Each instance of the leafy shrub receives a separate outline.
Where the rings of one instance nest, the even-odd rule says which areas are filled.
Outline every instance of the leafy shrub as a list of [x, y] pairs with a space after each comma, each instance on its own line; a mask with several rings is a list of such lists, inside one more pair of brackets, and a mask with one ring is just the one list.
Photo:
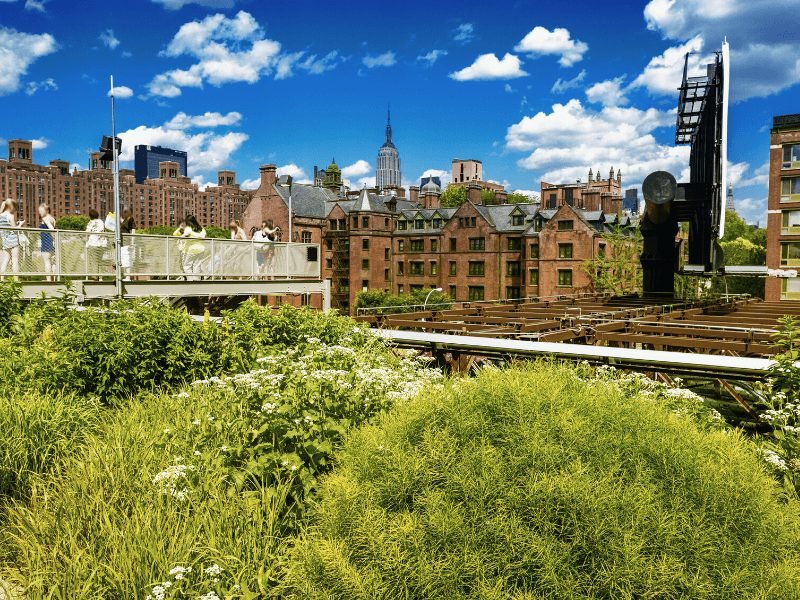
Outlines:
[[21, 288], [19, 283], [13, 280], [0, 281], [0, 335], [7, 334], [14, 319], [23, 312], [23, 303], [21, 297]]
[[[441, 310], [452, 307], [452, 298], [444, 293], [424, 289], [414, 291], [409, 294], [393, 294], [379, 290], [371, 290], [359, 292], [356, 299], [356, 309], [371, 309], [368, 314], [399, 313], [420, 310], [423, 305]], [[381, 308], [386, 308], [386, 310], [376, 310]]]
[[58, 218], [56, 221], [56, 229], [63, 230], [84, 231], [89, 222], [88, 216], [74, 215], [66, 215]]
[[746, 440], [736, 433], [698, 429], [689, 418], [669, 413], [657, 403], [624, 393], [617, 383], [585, 382], [569, 368], [541, 364], [502, 371], [487, 368], [476, 381], [454, 381], [442, 391], [432, 390], [354, 435], [338, 458], [340, 465], [323, 483], [315, 527], [299, 541], [284, 595], [297, 598], [657, 598], [795, 598], [800, 596], [798, 505], [777, 503], [777, 489]]
[[[194, 597], [212, 591], [223, 597], [252, 597], [270, 592], [286, 567], [286, 540], [295, 534], [317, 476], [330, 470], [333, 452], [347, 431], [416, 391], [419, 381], [437, 377], [414, 361], [398, 357], [353, 323], [338, 345], [300, 339], [298, 347], [282, 351], [276, 346], [254, 372], [199, 381], [176, 394], [134, 398], [97, 435], [90, 437], [84, 455], [68, 462], [59, 480], [34, 486], [29, 505], [16, 503], [9, 513], [3, 548], [9, 566], [0, 578], [19, 583], [31, 597], [141, 597], [167, 590], [167, 597]], [[222, 569], [216, 576], [207, 576], [206, 569], [216, 564]]]

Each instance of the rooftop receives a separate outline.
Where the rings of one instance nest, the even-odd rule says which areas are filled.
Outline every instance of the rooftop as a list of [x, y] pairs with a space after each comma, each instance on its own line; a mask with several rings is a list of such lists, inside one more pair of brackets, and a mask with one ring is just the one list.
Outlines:
[[774, 116], [773, 119], [773, 129], [786, 128], [800, 128], [800, 114], [788, 114], [790, 115]]

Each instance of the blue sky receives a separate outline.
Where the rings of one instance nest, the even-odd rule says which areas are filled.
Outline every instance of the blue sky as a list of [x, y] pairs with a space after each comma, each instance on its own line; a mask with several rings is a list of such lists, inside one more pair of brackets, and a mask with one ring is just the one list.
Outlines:
[[118, 89], [118, 125], [129, 159], [134, 143], [160, 144], [188, 150], [190, 175], [200, 184], [214, 180], [217, 169], [234, 168], [242, 184], [252, 186], [261, 163], [272, 162], [300, 179], [310, 177], [314, 163], [324, 167], [334, 156], [353, 187], [372, 183], [376, 152], [383, 140], [387, 104], [391, 104], [394, 139], [401, 155], [404, 181], [415, 184], [423, 173], [448, 171], [452, 157], [482, 158], [485, 177], [508, 184], [509, 189], [538, 190], [539, 181], [575, 181], [589, 170], [623, 169], [623, 186], [637, 186], [652, 169], [667, 169], [681, 179], [687, 167], [688, 148], [673, 146], [676, 93], [685, 53], [691, 49], [693, 68], [705, 63], [726, 34], [732, 47], [731, 170], [738, 206], [747, 219], [765, 221], [768, 131], [773, 115], [800, 112], [800, 33], [796, 0], [676, 0], [575, 2], [506, 1], [304, 2], [297, 0], [134, 0], [126, 1], [0, 0], [0, 138], [34, 138], [37, 163], [60, 157], [81, 166], [108, 128], [108, 75], [113, 72]]

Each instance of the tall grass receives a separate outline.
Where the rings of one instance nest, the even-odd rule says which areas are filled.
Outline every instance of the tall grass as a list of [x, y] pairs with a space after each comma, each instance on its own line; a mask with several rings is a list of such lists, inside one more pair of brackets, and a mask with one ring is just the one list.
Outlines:
[[537, 364], [505, 371], [487, 370], [475, 381], [456, 381], [440, 392], [432, 390], [385, 417], [380, 424], [360, 430], [346, 446], [337, 469], [324, 483], [314, 527], [301, 539], [290, 567], [286, 596], [305, 599], [486, 598], [799, 598], [800, 590], [800, 533], [797, 503], [779, 504], [777, 487], [756, 456], [750, 443], [734, 432], [698, 428], [688, 417], [676, 415], [650, 399], [626, 392], [614, 382], [580, 380], [569, 367]]

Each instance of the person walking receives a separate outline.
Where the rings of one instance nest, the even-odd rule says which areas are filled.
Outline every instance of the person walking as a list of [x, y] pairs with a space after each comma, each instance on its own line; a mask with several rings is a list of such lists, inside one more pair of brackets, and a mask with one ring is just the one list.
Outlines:
[[229, 225], [231, 240], [236, 241], [247, 241], [248, 239], [246, 232], [238, 220], [232, 220]]
[[108, 246], [108, 238], [104, 233], [106, 229], [104, 221], [100, 219], [98, 211], [90, 208], [89, 215], [90, 220], [86, 227], [86, 232], [90, 234], [86, 241], [87, 277], [96, 276], [99, 280], [102, 275], [103, 258]]
[[50, 232], [56, 229], [56, 223], [55, 219], [50, 213], [49, 206], [45, 203], [41, 203], [38, 208], [40, 219], [39, 229], [43, 231], [40, 234], [40, 253], [42, 257], [44, 265], [44, 272], [47, 274], [46, 279], [49, 281], [55, 281], [56, 267], [56, 251], [53, 233]]
[[131, 280], [130, 273], [133, 267], [134, 249], [130, 236], [136, 233], [136, 225], [129, 208], [124, 208], [122, 212], [122, 219], [120, 225], [120, 231], [123, 237], [122, 238], [120, 255], [122, 267], [122, 274], [125, 281]]
[[191, 279], [188, 275], [192, 275], [191, 280], [197, 280], [204, 271], [204, 262], [206, 258], [206, 245], [203, 241], [207, 235], [205, 228], [202, 227], [193, 215], [187, 215], [185, 222], [186, 224], [183, 230], [182, 237], [187, 239], [184, 251], [184, 271], [187, 275], [187, 280]]
[[16, 221], [18, 203], [12, 199], [6, 199], [0, 206], [0, 240], [1, 244], [0, 255], [0, 273], [4, 279], [9, 263], [11, 263], [11, 271], [16, 279], [19, 270], [19, 251], [20, 239], [17, 231], [8, 231], [10, 229], [24, 226], [24, 220]]

